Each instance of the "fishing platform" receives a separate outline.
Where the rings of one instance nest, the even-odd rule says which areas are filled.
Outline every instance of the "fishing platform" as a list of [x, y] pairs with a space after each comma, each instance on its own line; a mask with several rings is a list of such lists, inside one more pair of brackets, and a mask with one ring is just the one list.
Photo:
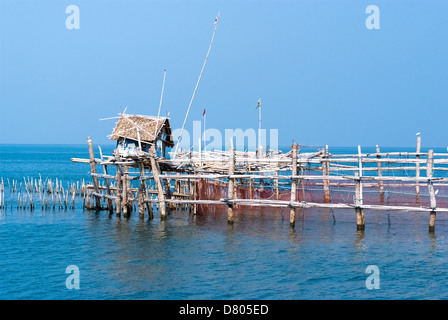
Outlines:
[[[155, 117], [122, 114], [109, 138], [118, 142], [112, 156], [103, 155], [99, 147], [100, 158], [95, 157], [92, 141], [88, 136], [89, 159], [71, 158], [72, 162], [89, 163], [92, 182], [86, 186], [86, 208], [97, 210], [107, 210], [111, 213], [127, 216], [137, 209], [141, 218], [154, 216], [154, 211], [158, 211], [161, 219], [165, 219], [169, 211], [179, 207], [187, 208], [195, 214], [207, 214], [210, 210], [226, 212], [228, 223], [234, 224], [236, 211], [254, 207], [277, 208], [289, 212], [290, 226], [294, 227], [297, 210], [311, 207], [355, 210], [357, 230], [365, 230], [364, 210], [396, 210], [429, 213], [429, 231], [434, 233], [436, 212], [448, 212], [448, 178], [434, 173], [448, 171], [448, 153], [421, 152], [421, 137], [417, 136], [417, 147], [415, 152], [380, 152], [378, 145], [375, 153], [362, 153], [360, 145], [356, 154], [331, 154], [327, 146], [314, 152], [302, 153], [298, 144], [293, 144], [289, 152], [283, 153], [277, 150], [236, 151], [232, 143], [229, 150], [224, 151], [184, 150], [168, 152], [174, 145], [168, 117]], [[107, 173], [112, 166], [116, 174]], [[105, 180], [100, 185], [99, 179]]]

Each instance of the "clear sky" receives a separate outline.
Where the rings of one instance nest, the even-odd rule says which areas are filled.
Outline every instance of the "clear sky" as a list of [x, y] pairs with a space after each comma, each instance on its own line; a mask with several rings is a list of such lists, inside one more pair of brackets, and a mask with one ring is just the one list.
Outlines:
[[[85, 143], [88, 135], [97, 143], [106, 143], [114, 125], [114, 120], [98, 121], [102, 118], [117, 116], [121, 107], [127, 107], [126, 113], [156, 115], [159, 104], [164, 69], [167, 70], [162, 109], [162, 115], [169, 111], [172, 127], [181, 127], [211, 39], [215, 15], [221, 14], [212, 49], [188, 118], [187, 129], [191, 129], [193, 120], [201, 120], [203, 108], [207, 108], [207, 127], [222, 130], [229, 128], [258, 128], [257, 100], [262, 98], [262, 127], [279, 129], [279, 145], [290, 145], [292, 140], [305, 145], [353, 146], [415, 146], [416, 132], [421, 132], [423, 146], [444, 147], [448, 145], [447, 123], [448, 33], [448, 1], [378, 0], [187, 0], [112, 0], [108, 1], [92, 0], [0, 0], [0, 143]], [[371, 15], [365, 12], [369, 4], [379, 7], [380, 29], [367, 29], [366, 20]], [[78, 5], [80, 28], [69, 30], [66, 26], [68, 5]]]

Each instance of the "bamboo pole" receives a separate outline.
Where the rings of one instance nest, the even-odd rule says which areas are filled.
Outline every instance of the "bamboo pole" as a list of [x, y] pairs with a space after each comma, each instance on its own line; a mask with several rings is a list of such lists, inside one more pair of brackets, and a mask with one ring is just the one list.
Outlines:
[[[415, 187], [416, 193], [418, 196], [420, 193], [420, 188], [419, 184], [418, 179], [420, 176], [420, 163], [416, 163], [415, 167], [416, 173], [416, 179], [417, 179]], [[418, 159], [420, 158], [421, 144], [421, 137], [419, 136], [417, 136], [417, 140], [416, 155], [416, 159]]]
[[274, 179], [274, 187], [275, 199], [278, 200], [279, 198], [279, 189], [278, 172], [276, 171], [274, 171], [274, 176], [278, 178], [276, 179]]
[[[197, 194], [198, 186], [197, 179], [193, 179], [192, 183], [193, 189], [192, 188], [193, 198], [195, 200], [197, 200]], [[195, 204], [194, 202], [193, 207], [193, 213], [194, 215], [197, 214], [198, 207], [196, 202]], [[194, 175], [196, 172], [196, 167], [194, 170]]]
[[[384, 186], [382, 178], [382, 171], [381, 164], [379, 161], [377, 164], [378, 176], [379, 180], [380, 198], [383, 199], [384, 195]], [[377, 159], [380, 159], [381, 157], [380, 153], [380, 149], [378, 145], [376, 145]]]
[[359, 176], [359, 172], [355, 172], [355, 210], [356, 216], [357, 230], [360, 231], [365, 229], [365, 225], [363, 209], [362, 210], [363, 200], [362, 191], [361, 176]]
[[156, 188], [158, 192], [158, 200], [161, 219], [164, 220], [166, 219], [166, 209], [164, 192], [161, 179], [159, 177], [160, 168], [156, 160], [155, 159], [156, 154], [155, 150], [155, 146], [154, 143], [151, 147], [151, 154], [150, 159], [151, 167], [156, 186]]
[[124, 173], [126, 185], [127, 196], [127, 200], [125, 204], [127, 207], [127, 214], [129, 215], [133, 210], [133, 203], [131, 199], [133, 199], [132, 191], [133, 193], [133, 191], [131, 187], [131, 181], [129, 173], [129, 167], [128, 165], [124, 165]]
[[[93, 146], [92, 142], [91, 137], [87, 138], [88, 143], [91, 171], [92, 173], [96, 173], [96, 166], [95, 162]], [[99, 193], [98, 186], [99, 185], [97, 177], [93, 176], [93, 180], [94, 190], [95, 192]], [[96, 196], [95, 197], [95, 207], [98, 211], [99, 210], [101, 206], [100, 201], [100, 197]]]
[[[138, 197], [139, 201], [138, 205], [139, 211], [139, 216], [140, 218], [144, 218], [145, 210], [145, 206], [144, 208], [145, 203], [144, 201], [146, 197], [147, 198], [146, 194], [146, 190], [145, 185], [146, 181], [143, 179], [141, 179], [139, 187]], [[140, 176], [141, 178], [145, 176], [144, 167], [143, 163], [141, 162], [139, 163], [140, 171]]]
[[[296, 176], [297, 174], [297, 144], [293, 144], [292, 147], [292, 176]], [[297, 201], [296, 200], [297, 181], [296, 179], [292, 179], [291, 184], [291, 199], [290, 197], [291, 202]], [[290, 210], [290, 227], [293, 228], [295, 224], [296, 207], [291, 207]]]
[[124, 217], [128, 217], [129, 211], [129, 202], [128, 197], [129, 193], [128, 186], [128, 170], [126, 166], [124, 166], [124, 173], [122, 177], [122, 209]]
[[[330, 201], [330, 194], [329, 183], [329, 179], [324, 179], [323, 181], [324, 197], [324, 201], [325, 203], [329, 203]], [[329, 162], [325, 162], [327, 163], [322, 163], [322, 170], [323, 176], [329, 176]], [[326, 147], [322, 149], [322, 151], [325, 157], [325, 159], [328, 159], [328, 144]]]
[[[178, 138], [178, 143], [176, 144], [176, 148], [174, 153], [177, 154], [179, 144], [180, 144], [184, 127], [191, 107], [194, 98], [201, 78], [207, 61], [208, 59], [213, 42], [217, 27], [218, 21], [217, 19], [214, 29], [211, 41], [208, 50], [207, 54], [205, 59], [198, 79], [192, 96], [190, 101], [184, 121], [181, 130], [180, 134]], [[219, 12], [217, 18], [218, 19], [219, 19], [219, 15], [220, 13]]]
[[122, 173], [122, 169], [120, 165], [117, 165], [116, 182], [117, 182], [116, 191], [115, 205], [116, 215], [119, 216], [121, 215], [122, 207], [122, 200], [123, 188]]
[[430, 215], [429, 228], [429, 232], [434, 232], [435, 228], [436, 210], [436, 201], [432, 179], [433, 175], [433, 166], [434, 160], [433, 155], [433, 151], [432, 149], [428, 151], [427, 164], [427, 169], [428, 187], [430, 198], [430, 204], [431, 208]]
[[[233, 175], [234, 174], [235, 166], [235, 150], [233, 144], [233, 140], [230, 140], [231, 145], [230, 146], [230, 152], [229, 165], [228, 172], [229, 176]], [[231, 201], [234, 197], [234, 178], [228, 178], [228, 188], [227, 199]], [[234, 216], [233, 203], [228, 203], [228, 224], [233, 224], [234, 222]]]

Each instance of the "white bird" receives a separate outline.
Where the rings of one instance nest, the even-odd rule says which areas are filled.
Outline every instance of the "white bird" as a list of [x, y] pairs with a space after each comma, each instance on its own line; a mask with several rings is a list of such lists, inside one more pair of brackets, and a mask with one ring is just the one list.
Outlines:
[[415, 134], [418, 135], [416, 136], [420, 135], [420, 132], [419, 132]]

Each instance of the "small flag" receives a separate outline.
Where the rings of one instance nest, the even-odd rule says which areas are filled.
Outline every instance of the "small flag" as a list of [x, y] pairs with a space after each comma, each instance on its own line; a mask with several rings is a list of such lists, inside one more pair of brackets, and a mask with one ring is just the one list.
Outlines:
[[259, 108], [261, 104], [261, 100], [259, 98], [258, 103], [256, 109], [258, 109]]
[[206, 109], [204, 109], [203, 113], [203, 117], [204, 115], [205, 117]]
[[217, 16], [214, 21], [214, 25], [216, 25], [218, 22], [219, 17]]

